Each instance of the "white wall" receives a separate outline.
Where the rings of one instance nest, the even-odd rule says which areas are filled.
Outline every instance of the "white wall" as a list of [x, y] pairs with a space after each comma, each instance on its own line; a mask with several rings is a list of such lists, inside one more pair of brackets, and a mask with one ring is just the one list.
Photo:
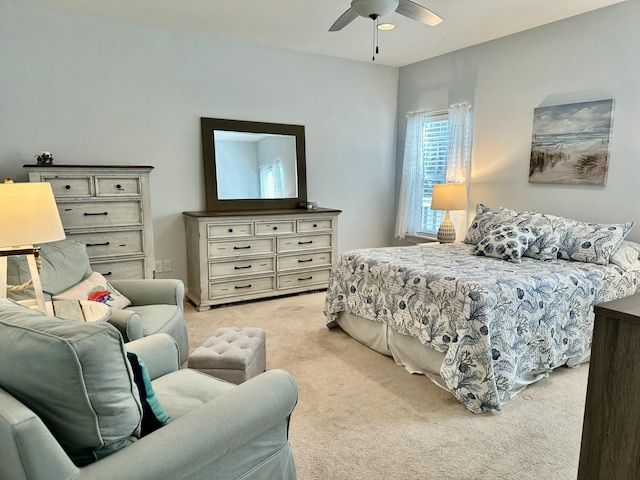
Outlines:
[[[472, 104], [474, 115], [474, 137], [468, 218], [473, 218], [475, 204], [481, 202], [493, 208], [503, 205], [518, 209], [532, 209], [587, 221], [612, 223], [634, 220], [638, 223], [629, 235], [628, 239], [640, 241], [640, 203], [637, 198], [640, 174], [640, 136], [637, 131], [640, 124], [640, 64], [637, 60], [640, 35], [637, 22], [640, 17], [640, 1], [630, 0], [620, 4], [401, 68], [399, 80], [397, 155], [399, 160], [396, 179], [399, 183], [407, 111], [445, 108], [452, 103], [466, 100]], [[608, 179], [606, 187], [565, 185], [528, 184], [528, 174], [534, 107], [603, 99], [614, 98], [614, 115]]]
[[24, 182], [23, 164], [35, 162], [34, 154], [44, 149], [53, 152], [55, 164], [107, 164], [154, 165], [151, 180], [156, 259], [173, 259], [173, 273], [158, 276], [186, 278], [186, 252], [182, 212], [205, 209], [199, 117], [225, 118], [306, 125], [308, 197], [324, 206], [344, 210], [339, 219], [339, 250], [391, 243], [394, 208], [395, 141], [398, 69], [364, 62], [349, 61], [259, 46], [183, 32], [115, 22], [98, 18], [38, 8], [14, 2], [1, 2], [0, 15], [0, 175]]

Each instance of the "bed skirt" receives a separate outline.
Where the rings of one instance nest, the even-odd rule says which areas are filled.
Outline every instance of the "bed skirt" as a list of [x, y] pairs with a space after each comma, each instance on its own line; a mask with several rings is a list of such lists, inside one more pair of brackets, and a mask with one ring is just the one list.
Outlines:
[[[402, 365], [410, 373], [424, 375], [443, 389], [448, 390], [440, 375], [440, 367], [445, 357], [444, 353], [439, 352], [427, 345], [422, 344], [418, 339], [397, 332], [384, 323], [369, 320], [363, 317], [342, 311], [338, 313], [336, 323], [350, 336], [359, 342], [379, 353], [393, 358], [397, 365]], [[518, 378], [511, 389], [502, 393], [500, 401], [507, 401], [515, 396], [529, 385], [547, 377], [552, 370], [530, 372]], [[563, 365], [573, 368], [589, 361], [590, 351], [586, 355], [569, 358]]]

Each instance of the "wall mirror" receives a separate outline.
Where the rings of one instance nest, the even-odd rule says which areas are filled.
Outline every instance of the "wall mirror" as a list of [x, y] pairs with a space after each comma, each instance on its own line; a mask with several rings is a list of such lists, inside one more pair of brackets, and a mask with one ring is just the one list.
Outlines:
[[278, 209], [297, 208], [307, 202], [306, 181], [306, 164], [304, 126], [283, 124], [209, 118], [201, 117], [201, 125], [207, 211], [226, 210]]

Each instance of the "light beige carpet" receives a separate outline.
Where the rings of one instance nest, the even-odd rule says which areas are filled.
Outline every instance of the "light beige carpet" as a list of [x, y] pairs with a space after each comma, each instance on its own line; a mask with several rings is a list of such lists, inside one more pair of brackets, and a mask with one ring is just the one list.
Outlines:
[[409, 479], [496, 479], [567, 480], [576, 478], [577, 473], [588, 370], [586, 365], [576, 369], [560, 368], [549, 377], [529, 387], [498, 412], [478, 415], [469, 412], [450, 394], [423, 376], [410, 374], [390, 358], [376, 353], [349, 337], [340, 328], [326, 329], [323, 311], [325, 292], [216, 308], [198, 313], [190, 304], [186, 304], [186, 318], [192, 351], [220, 326], [259, 326], [267, 331], [267, 369], [282, 368], [293, 375], [299, 387], [299, 402], [291, 418], [290, 436], [300, 480]]

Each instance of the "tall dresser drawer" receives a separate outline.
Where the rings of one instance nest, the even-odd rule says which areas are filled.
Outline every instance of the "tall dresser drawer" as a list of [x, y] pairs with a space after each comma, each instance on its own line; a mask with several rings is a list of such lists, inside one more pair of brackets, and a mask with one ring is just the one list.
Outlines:
[[208, 258], [214, 258], [229, 257], [229, 258], [249, 255], [270, 254], [274, 254], [274, 240], [270, 238], [259, 239], [255, 238], [250, 238], [245, 240], [223, 241], [209, 241], [208, 246]]
[[92, 196], [92, 185], [93, 177], [89, 176], [71, 176], [67, 177], [63, 176], [57, 176], [49, 177], [43, 176], [43, 181], [50, 183], [55, 197], [88, 197]]
[[144, 273], [145, 267], [143, 258], [136, 258], [132, 259], [125, 259], [109, 262], [95, 261], [91, 261], [92, 270], [100, 273], [108, 280], [111, 278], [125, 279], [130, 278], [144, 278]]
[[207, 224], [207, 238], [227, 238], [247, 236], [253, 236], [253, 223], [242, 223], [240, 224]]
[[295, 252], [318, 249], [319, 248], [327, 248], [332, 246], [332, 234], [323, 234], [321, 235], [310, 235], [294, 237], [278, 238], [278, 242], [277, 249], [278, 253]]
[[137, 225], [142, 225], [142, 209], [139, 201], [132, 200], [130, 201], [98, 202], [89, 203], [81, 202], [59, 202], [58, 207], [62, 222], [65, 229], [78, 228], [109, 227], [114, 226]]
[[136, 196], [141, 195], [141, 187], [140, 178], [136, 177], [104, 177], [96, 176], [96, 196], [108, 196], [119, 195]]
[[209, 288], [209, 298], [213, 300], [219, 298], [240, 296], [275, 291], [275, 276], [267, 276], [269, 277], [256, 278], [238, 279], [231, 281], [216, 283], [210, 283]]
[[90, 258], [105, 256], [132, 255], [143, 253], [143, 232], [140, 230], [131, 230], [129, 231], [115, 231], [101, 232], [79, 233], [68, 233], [67, 238], [75, 240], [85, 244], [87, 252]]
[[266, 274], [275, 272], [273, 256], [266, 258], [254, 258], [246, 260], [237, 260], [226, 262], [209, 262], [209, 278], [212, 279], [244, 275]]

